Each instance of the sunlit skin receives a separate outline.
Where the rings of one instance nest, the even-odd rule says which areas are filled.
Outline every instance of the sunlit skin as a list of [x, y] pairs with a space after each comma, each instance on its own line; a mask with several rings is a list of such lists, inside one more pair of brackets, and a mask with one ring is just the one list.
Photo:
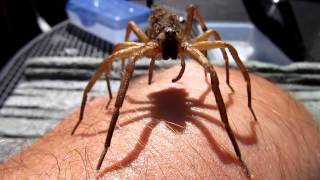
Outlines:
[[[104, 108], [108, 102], [108, 97], [97, 97], [89, 100], [83, 122], [79, 127], [77, 134], [70, 136], [70, 132], [79, 116], [79, 109], [77, 109], [63, 120], [57, 127], [32, 145], [10, 159], [0, 166], [0, 179], [64, 179], [93, 179], [101, 177], [108, 179], [114, 178], [153, 179], [248, 179], [239, 163], [219, 115], [213, 94], [208, 91], [211, 83], [207, 83], [203, 73], [198, 72], [203, 68], [196, 64], [186, 63], [186, 70], [182, 78], [176, 83], [171, 83], [171, 77], [179, 73], [180, 65], [160, 72], [156, 71], [151, 85], [146, 86], [148, 79], [147, 75], [132, 81], [115, 130], [113, 140], [100, 171], [95, 170], [99, 155], [105, 139], [106, 128], [110, 122], [114, 101], [112, 101], [108, 109]], [[239, 71], [230, 70], [231, 84], [236, 89], [233, 93], [224, 81], [226, 75], [223, 68], [216, 68], [220, 82], [220, 87], [227, 110], [231, 125], [243, 154], [243, 158], [251, 172], [254, 179], [320, 179], [320, 141], [319, 132], [312, 118], [305, 108], [273, 83], [251, 74], [253, 93], [253, 106], [259, 121], [255, 122], [247, 106], [246, 85]]]

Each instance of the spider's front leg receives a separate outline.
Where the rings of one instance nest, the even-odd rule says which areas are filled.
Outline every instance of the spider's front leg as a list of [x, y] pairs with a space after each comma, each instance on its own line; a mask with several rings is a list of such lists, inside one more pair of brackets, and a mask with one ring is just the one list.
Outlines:
[[82, 121], [86, 103], [87, 99], [87, 95], [92, 88], [95, 83], [104, 72], [106, 76], [107, 74], [108, 76], [106, 78], [109, 91], [110, 94], [108, 95], [111, 95], [111, 92], [109, 80], [109, 72], [111, 68], [112, 63], [115, 59], [127, 57], [138, 50], [141, 49], [141, 46], [136, 46], [132, 47], [128, 47], [130, 48], [120, 50], [112, 54], [107, 58], [106, 58], [96, 71], [87, 84], [83, 93], [82, 101], [80, 111], [79, 119], [72, 131], [71, 134], [72, 135], [73, 135]]
[[[194, 43], [204, 41], [208, 41], [209, 37], [212, 36], [213, 36], [215, 40], [221, 41], [221, 38], [218, 32], [212, 29], [208, 29], [202, 34], [192, 39], [191, 42]], [[229, 72], [229, 61], [228, 56], [224, 48], [220, 48], [220, 50], [223, 56], [223, 58], [225, 62], [226, 80], [227, 85], [228, 85], [232, 92], [233, 91], [234, 91], [230, 83]]]
[[115, 104], [115, 106], [110, 124], [108, 130], [103, 152], [101, 154], [96, 169], [98, 170], [100, 169], [105, 156], [110, 146], [112, 137], [115, 127], [117, 120], [118, 120], [120, 108], [121, 108], [125, 97], [126, 92], [128, 88], [130, 80], [131, 80], [134, 68], [135, 61], [133, 60], [131, 60], [127, 66], [122, 80]]
[[236, 63], [240, 70], [247, 84], [248, 105], [248, 106], [256, 122], [257, 120], [257, 118], [254, 111], [252, 107], [252, 103], [251, 84], [250, 77], [248, 72], [246, 68], [239, 57], [239, 56], [236, 49], [230, 44], [223, 41], [200, 41], [202, 42], [192, 43], [191, 46], [192, 47], [201, 51], [215, 48], [227, 48], [231, 54]]
[[232, 144], [236, 154], [240, 161], [241, 165], [244, 169], [247, 176], [251, 176], [248, 168], [245, 163], [242, 159], [241, 152], [237, 142], [233, 131], [230, 126], [227, 114], [226, 107], [221, 94], [219, 87], [219, 82], [216, 71], [215, 71], [213, 66], [209, 63], [207, 59], [199, 50], [192, 47], [186, 47], [186, 52], [190, 57], [198, 62], [210, 75], [212, 90], [214, 94], [217, 104], [221, 119], [224, 123], [225, 129]]
[[146, 47], [142, 48], [142, 49], [135, 53], [131, 59], [129, 59], [129, 62], [125, 69], [124, 74], [116, 100], [114, 107], [114, 109], [111, 120], [108, 130], [107, 136], [105, 141], [104, 148], [100, 156], [96, 169], [98, 170], [100, 169], [105, 156], [111, 143], [111, 141], [115, 127], [117, 120], [118, 120], [120, 108], [122, 107], [127, 90], [128, 90], [129, 84], [133, 74], [135, 62], [140, 58], [145, 55], [149, 53], [154, 53], [156, 50], [156, 46], [152, 45], [148, 46], [147, 44]]
[[[129, 42], [124, 42], [116, 44], [114, 48], [113, 47], [113, 52], [111, 53], [114, 53], [122, 49], [133, 47], [135, 46], [136, 47], [140, 46], [140, 47], [144, 46], [145, 43]], [[110, 73], [112, 69], [112, 62], [108, 67], [104, 73], [105, 78], [108, 92], [109, 98], [109, 102], [106, 107], [108, 107], [109, 104], [111, 99], [112, 99], [112, 95], [110, 81]]]

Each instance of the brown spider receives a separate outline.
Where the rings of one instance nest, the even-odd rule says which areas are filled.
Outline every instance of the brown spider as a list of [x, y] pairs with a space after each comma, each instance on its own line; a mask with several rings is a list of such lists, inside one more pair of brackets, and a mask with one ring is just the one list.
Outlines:
[[[125, 37], [125, 42], [120, 43], [115, 46], [112, 54], [104, 60], [88, 83], [83, 93], [83, 97], [81, 106], [79, 119], [71, 134], [73, 135], [83, 118], [84, 111], [88, 93], [100, 76], [104, 73], [107, 83], [110, 100], [112, 97], [109, 79], [109, 75], [113, 62], [118, 59], [129, 58], [128, 63], [125, 68], [119, 91], [116, 100], [103, 151], [99, 159], [97, 170], [99, 170], [110, 145], [112, 137], [119, 114], [120, 109], [122, 106], [134, 69], [135, 62], [144, 56], [151, 58], [149, 69], [149, 84], [151, 84], [154, 68], [155, 60], [161, 59], [168, 60], [169, 58], [174, 59], [181, 58], [181, 69], [177, 77], [173, 78], [172, 82], [178, 81], [183, 75], [185, 68], [185, 62], [184, 58], [187, 56], [192, 58], [204, 68], [205, 72], [210, 74], [211, 86], [213, 92], [216, 100], [221, 119], [237, 156], [247, 175], [250, 175], [248, 168], [242, 159], [241, 153], [234, 134], [229, 124], [225, 105], [219, 87], [219, 81], [215, 69], [201, 51], [205, 51], [209, 49], [220, 48], [226, 63], [226, 81], [232, 92], [233, 89], [229, 81], [229, 66], [228, 57], [226, 53], [225, 48], [229, 50], [233, 58], [240, 69], [247, 84], [248, 106], [253, 115], [255, 120], [257, 120], [252, 108], [251, 97], [251, 87], [249, 74], [241, 61], [235, 48], [231, 45], [221, 40], [219, 33], [214, 30], [207, 28], [195, 5], [192, 4], [187, 7], [187, 19], [185, 24], [181, 23], [177, 15], [159, 6], [154, 6], [149, 21], [149, 25], [146, 30], [146, 35], [132, 20], [128, 24]], [[193, 19], [197, 20], [202, 28], [204, 33], [190, 40], [188, 39], [192, 28]], [[128, 42], [131, 31], [133, 31], [141, 42]], [[207, 41], [211, 35], [218, 41]]]

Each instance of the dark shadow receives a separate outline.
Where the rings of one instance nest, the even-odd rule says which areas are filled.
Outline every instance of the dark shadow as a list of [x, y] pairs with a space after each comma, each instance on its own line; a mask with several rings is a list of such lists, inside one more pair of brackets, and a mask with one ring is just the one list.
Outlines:
[[[149, 101], [138, 101], [127, 96], [126, 99], [130, 104], [143, 104], [143, 107], [136, 109], [130, 109], [126, 111], [122, 111], [121, 114], [139, 112], [143, 112], [143, 114], [124, 122], [120, 123], [118, 127], [122, 127], [146, 118], [152, 119], [150, 120], [143, 129], [138, 142], [135, 146], [133, 150], [128, 153], [123, 159], [103, 169], [99, 176], [99, 177], [109, 172], [127, 167], [129, 165], [138, 158], [148, 141], [153, 129], [160, 123], [165, 123], [168, 128], [177, 134], [182, 134], [185, 130], [188, 122], [192, 124], [198, 128], [207, 140], [212, 150], [224, 164], [228, 164], [232, 163], [241, 165], [240, 164], [234, 152], [227, 151], [219, 145], [208, 128], [199, 120], [204, 119], [209, 122], [219, 126], [224, 129], [224, 124], [216, 118], [213, 117], [205, 113], [196, 111], [191, 108], [195, 107], [205, 109], [217, 109], [216, 105], [205, 104], [204, 101], [208, 93], [208, 89], [210, 90], [212, 86], [209, 85], [207, 90], [197, 99], [188, 98], [188, 92], [182, 88], [175, 88], [173, 87], [149, 94], [148, 97]], [[241, 135], [235, 132], [236, 139], [245, 144], [252, 144], [257, 142], [255, 127], [255, 123], [254, 120], [251, 124], [251, 132], [247, 135]], [[233, 104], [232, 94], [231, 92], [225, 102], [226, 108]], [[92, 136], [96, 134], [80, 134], [83, 136]], [[98, 132], [99, 133], [106, 133], [106, 130]]]

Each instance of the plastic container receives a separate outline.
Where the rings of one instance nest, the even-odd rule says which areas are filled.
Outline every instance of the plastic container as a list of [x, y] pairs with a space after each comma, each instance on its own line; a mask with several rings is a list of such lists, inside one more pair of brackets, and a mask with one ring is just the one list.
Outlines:
[[[275, 45], [251, 23], [213, 23], [207, 22], [206, 24], [208, 28], [214, 29], [220, 33], [222, 39], [227, 42], [231, 43], [237, 50], [241, 59], [244, 61], [249, 60], [255, 60], [272, 63], [280, 65], [286, 65], [291, 63], [292, 61]], [[207, 53], [210, 59], [216, 59], [220, 61], [224, 61], [223, 60], [222, 56], [219, 50], [211, 50]], [[228, 54], [230, 58], [231, 62], [233, 61], [230, 54]], [[201, 28], [198, 26], [199, 32], [202, 32]]]
[[[112, 43], [116, 43], [124, 41], [124, 38], [127, 25], [130, 20], [135, 21], [142, 29], [146, 25], [150, 10], [146, 7], [141, 5], [123, 0], [69, 0], [66, 6], [66, 11], [71, 23], [99, 37]], [[131, 40], [133, 40], [136, 38], [133, 34]]]

